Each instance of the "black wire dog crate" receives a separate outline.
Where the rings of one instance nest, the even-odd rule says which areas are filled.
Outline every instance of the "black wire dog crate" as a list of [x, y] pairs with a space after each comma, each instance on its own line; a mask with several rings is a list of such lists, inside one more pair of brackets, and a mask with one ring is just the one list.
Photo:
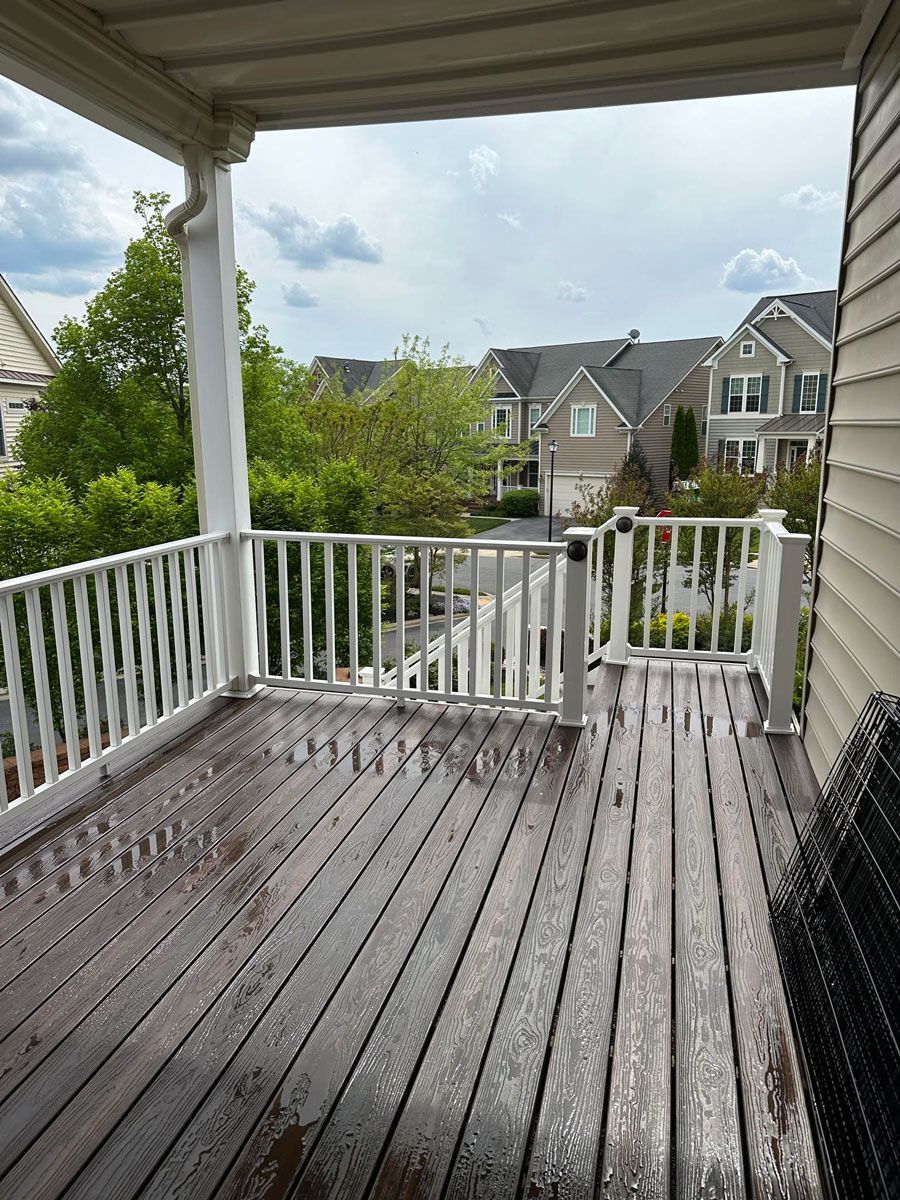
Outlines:
[[900, 1198], [900, 822], [900, 698], [877, 692], [870, 698], [823, 788], [772, 904], [772, 917], [778, 949], [805, 1060], [823, 1152], [837, 1198]]

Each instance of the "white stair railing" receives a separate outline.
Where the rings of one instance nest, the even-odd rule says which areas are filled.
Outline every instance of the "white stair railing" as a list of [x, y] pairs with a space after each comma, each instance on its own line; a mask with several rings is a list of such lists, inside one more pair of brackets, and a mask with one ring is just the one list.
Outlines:
[[208, 534], [0, 582], [0, 643], [10, 716], [13, 754], [5, 755], [0, 778], [0, 811], [33, 797], [87, 769], [104, 763], [143, 733], [230, 686], [224, 623], [221, 548], [228, 535]]

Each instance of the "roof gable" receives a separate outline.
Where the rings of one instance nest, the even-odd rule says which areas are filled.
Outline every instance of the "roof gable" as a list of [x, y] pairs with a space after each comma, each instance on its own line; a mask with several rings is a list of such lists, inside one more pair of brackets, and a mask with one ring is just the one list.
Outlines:
[[767, 316], [783, 316], [797, 321], [829, 350], [832, 344], [836, 305], [836, 289], [811, 292], [776, 294], [761, 297], [747, 315], [740, 328], [748, 324], [753, 324]]
[[748, 336], [760, 342], [774, 354], [779, 364], [792, 362], [790, 355], [756, 325], [746, 323], [741, 326], [709, 356], [704, 360], [703, 365], [713, 368], [717, 366], [720, 358], [726, 353], [731, 350], [738, 341], [746, 340]]
[[[14, 331], [20, 332], [23, 346], [25, 351], [24, 355], [15, 355], [0, 343], [0, 370], [6, 369], [3, 373], [8, 374], [10, 369], [36, 373], [46, 372], [47, 376], [53, 376], [59, 369], [60, 363], [50, 344], [38, 328], [5, 278], [0, 273], [0, 304], [9, 314]], [[8, 354], [20, 362], [5, 361]]]

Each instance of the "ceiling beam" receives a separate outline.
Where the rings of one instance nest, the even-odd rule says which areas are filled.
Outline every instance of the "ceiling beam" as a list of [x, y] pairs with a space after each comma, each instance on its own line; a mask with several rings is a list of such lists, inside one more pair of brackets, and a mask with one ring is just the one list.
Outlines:
[[176, 162], [181, 162], [180, 146], [193, 141], [204, 146], [224, 161], [235, 162], [246, 159], [256, 129], [252, 115], [229, 104], [215, 106], [192, 90], [165, 75], [156, 63], [144, 60], [104, 32], [98, 24], [50, 0], [4, 0], [0, 8], [0, 72], [52, 100]]

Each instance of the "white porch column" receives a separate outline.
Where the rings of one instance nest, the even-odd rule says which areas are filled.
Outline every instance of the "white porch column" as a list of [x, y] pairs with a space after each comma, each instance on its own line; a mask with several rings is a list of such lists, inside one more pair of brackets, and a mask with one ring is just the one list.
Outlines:
[[241, 532], [251, 527], [242, 390], [230, 169], [202, 148], [185, 148], [187, 204], [180, 217], [188, 222], [179, 233], [178, 209], [166, 219], [181, 249], [192, 423], [200, 530], [228, 532], [230, 541], [223, 553], [227, 661], [235, 692], [249, 695], [253, 675], [258, 674], [251, 544], [241, 542]]

